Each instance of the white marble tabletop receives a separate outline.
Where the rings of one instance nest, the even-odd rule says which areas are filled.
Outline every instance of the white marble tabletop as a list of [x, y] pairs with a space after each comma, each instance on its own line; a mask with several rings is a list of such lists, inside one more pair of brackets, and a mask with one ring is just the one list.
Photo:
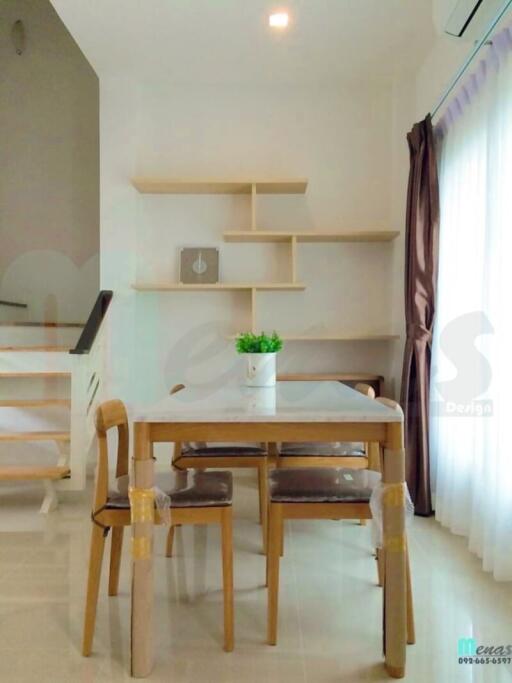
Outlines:
[[403, 419], [401, 411], [395, 411], [339, 382], [278, 382], [276, 388], [253, 388], [238, 384], [230, 384], [217, 387], [189, 386], [151, 406], [137, 406], [133, 412], [133, 419], [138, 422], [334, 422], [399, 422]]

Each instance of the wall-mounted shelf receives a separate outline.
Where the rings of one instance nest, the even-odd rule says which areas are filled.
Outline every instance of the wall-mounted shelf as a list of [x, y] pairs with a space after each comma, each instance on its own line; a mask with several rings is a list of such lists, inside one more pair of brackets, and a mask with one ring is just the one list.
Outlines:
[[343, 341], [347, 342], [358, 341], [395, 341], [400, 339], [400, 335], [392, 334], [355, 333], [347, 334], [336, 332], [336, 333], [293, 335], [282, 334], [282, 339], [289, 342], [316, 341]]
[[328, 232], [313, 231], [309, 232], [299, 231], [274, 231], [247, 230], [243, 231], [228, 231], [223, 234], [224, 240], [228, 242], [244, 242], [248, 243], [267, 242], [286, 243], [294, 239], [298, 242], [311, 243], [354, 242], [360, 243], [381, 242], [389, 242], [397, 238], [401, 234], [397, 231], [385, 231], [381, 230], [367, 231], [350, 231]]
[[[143, 178], [139, 177], [132, 180], [132, 184], [141, 194], [176, 194], [249, 195], [251, 216], [250, 229], [224, 232], [223, 237], [226, 242], [255, 243], [284, 243], [289, 245], [290, 253], [290, 282], [275, 283], [271, 282], [196, 284], [189, 284], [161, 282], [136, 283], [131, 286], [138, 292], [173, 292], [246, 291], [250, 293], [250, 329], [255, 333], [257, 329], [257, 293], [267, 291], [300, 291], [305, 289], [305, 284], [298, 282], [297, 251], [299, 243], [381, 243], [394, 241], [399, 235], [399, 231], [383, 230], [295, 231], [271, 231], [257, 230], [257, 195], [305, 194], [308, 183], [307, 179], [204, 179], [182, 178]], [[349, 334], [334, 332], [330, 333], [290, 334], [282, 335], [284, 340], [289, 342], [320, 341], [353, 342], [388, 342], [400, 339], [400, 335], [371, 333]]]
[[245, 194], [304, 194], [307, 187], [307, 179], [248, 180], [177, 179], [155, 178], [134, 178], [131, 183], [140, 193], [147, 194]]
[[140, 283], [132, 285], [133, 289], [146, 292], [157, 291], [250, 291], [254, 290], [259, 291], [289, 291], [304, 290], [306, 285], [299, 283], [275, 283], [257, 282], [255, 283], [225, 283], [203, 284], [162, 283]]
[[[286, 334], [280, 334], [283, 341], [292, 342], [310, 342], [329, 341], [352, 342], [377, 341], [396, 341], [400, 339], [400, 335], [392, 334], [379, 334], [357, 333], [350, 334], [336, 333], [328, 333], [322, 334], [317, 334], [300, 335]], [[239, 334], [227, 336], [230, 339], [235, 339]]]
[[354, 382], [381, 381], [385, 378], [379, 374], [361, 373], [346, 373], [332, 372], [330, 373], [285, 373], [277, 375], [277, 381], [349, 381]]

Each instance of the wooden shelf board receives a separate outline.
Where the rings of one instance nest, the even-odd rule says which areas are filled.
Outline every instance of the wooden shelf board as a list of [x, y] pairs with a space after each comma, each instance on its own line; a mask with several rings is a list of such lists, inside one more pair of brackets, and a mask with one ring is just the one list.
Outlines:
[[283, 334], [281, 336], [284, 341], [354, 341], [394, 341], [400, 339], [400, 335], [390, 334], [368, 334], [362, 333], [360, 334], [327, 333], [323, 334], [297, 335], [291, 335]]
[[134, 178], [131, 183], [141, 194], [252, 194], [252, 186], [255, 185], [257, 194], [305, 194], [308, 180], [304, 179], [247, 180], [232, 180], [198, 179]]
[[250, 243], [267, 242], [285, 243], [290, 242], [294, 233], [288, 232], [278, 232], [253, 230], [251, 231], [247, 230], [245, 231], [227, 231], [223, 233], [223, 237], [226, 242], [246, 242]]
[[340, 373], [335, 372], [331, 373], [285, 373], [277, 375], [277, 380], [280, 381], [381, 381], [384, 379], [381, 375], [366, 373]]
[[165, 284], [163, 283], [135, 284], [131, 286], [138, 291], [154, 292], [161, 291], [239, 291], [262, 290], [275, 291], [304, 290], [306, 285], [299, 283], [262, 283], [226, 283], [204, 284], [189, 284], [173, 283]]
[[[385, 334], [360, 334], [346, 335], [339, 333], [331, 333], [333, 334], [315, 335], [297, 335], [279, 334], [283, 341], [293, 342], [312, 341], [310, 342], [327, 341], [344, 341], [348, 342], [355, 341], [392, 341], [401, 339], [399, 335]], [[227, 335], [227, 339], [236, 339], [240, 333], [235, 334]]]
[[290, 242], [292, 238], [296, 238], [297, 242], [314, 243], [349, 242], [361, 243], [378, 242], [388, 242], [393, 240], [401, 234], [397, 231], [372, 230], [374, 231], [350, 231], [330, 232], [310, 231], [312, 232], [289, 231], [272, 231], [247, 230], [243, 231], [226, 231], [223, 235], [225, 241], [230, 242], [246, 242], [250, 243], [261, 242]]

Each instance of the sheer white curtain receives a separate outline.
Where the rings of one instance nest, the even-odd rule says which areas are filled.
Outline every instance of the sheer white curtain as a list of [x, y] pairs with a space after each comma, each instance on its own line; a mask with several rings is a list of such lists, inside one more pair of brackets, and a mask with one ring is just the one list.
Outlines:
[[470, 549], [482, 558], [484, 568], [500, 580], [512, 580], [512, 188], [512, 31], [507, 29], [499, 34], [483, 61], [455, 98], [439, 126], [439, 169], [441, 212], [439, 277], [436, 321], [434, 330], [431, 390], [430, 447], [436, 518], [455, 533], [468, 536]]

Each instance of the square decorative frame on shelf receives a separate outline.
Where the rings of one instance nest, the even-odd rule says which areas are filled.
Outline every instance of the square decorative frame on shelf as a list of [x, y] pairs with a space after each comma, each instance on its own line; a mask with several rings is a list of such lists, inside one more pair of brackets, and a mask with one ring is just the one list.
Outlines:
[[219, 249], [211, 247], [188, 247], [181, 249], [180, 256], [180, 283], [185, 284], [214, 284], [219, 282]]

